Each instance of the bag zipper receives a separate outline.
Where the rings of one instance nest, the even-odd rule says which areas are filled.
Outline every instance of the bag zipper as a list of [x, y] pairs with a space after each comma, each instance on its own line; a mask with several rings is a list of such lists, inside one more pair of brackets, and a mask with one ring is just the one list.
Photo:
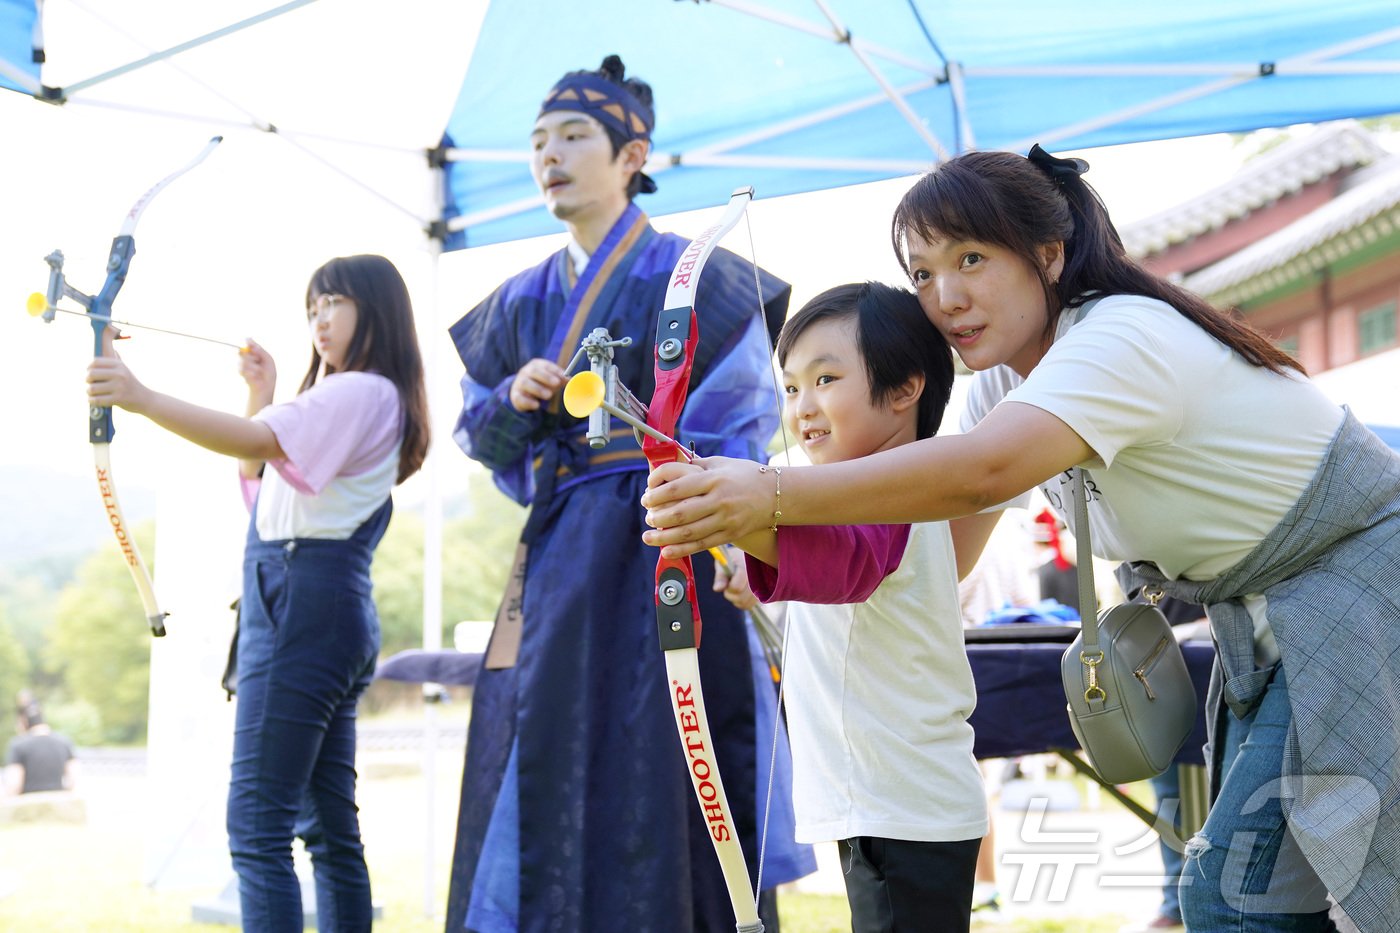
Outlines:
[[1147, 679], [1147, 673], [1153, 666], [1156, 661], [1167, 647], [1168, 637], [1164, 635], [1151, 652], [1132, 673], [1142, 684], [1149, 701], [1155, 701], [1156, 695]]

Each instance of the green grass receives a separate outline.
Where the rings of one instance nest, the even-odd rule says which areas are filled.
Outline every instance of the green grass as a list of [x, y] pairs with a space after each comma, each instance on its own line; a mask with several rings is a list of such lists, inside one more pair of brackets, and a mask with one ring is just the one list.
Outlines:
[[[142, 778], [90, 778], [85, 785], [90, 807], [87, 825], [56, 824], [0, 825], [0, 931], [167, 933], [171, 931], [228, 931], [234, 928], [193, 922], [192, 905], [215, 900], [225, 879], [214, 878], [206, 889], [152, 889], [143, 884], [146, 856], [141, 830], [147, 799]], [[441, 933], [461, 768], [461, 751], [444, 751], [439, 755], [435, 799], [431, 916], [425, 916], [425, 799], [417, 755], [405, 754], [362, 766], [360, 797], [363, 828], [376, 903], [383, 908], [380, 933]], [[974, 919], [973, 931], [1020, 933], [1115, 933], [1132, 918], [1100, 910], [1084, 917], [1093, 900], [1066, 903], [1063, 909], [1027, 917], [1025, 908]], [[783, 933], [845, 933], [851, 927], [843, 893], [801, 893], [784, 888], [779, 903]]]
[[[844, 895], [785, 893], [780, 895], [779, 906], [781, 933], [851, 933], [850, 916]], [[983, 914], [974, 914], [971, 930], [975, 933], [1108, 933], [1118, 933], [1129, 919], [1116, 913], [1096, 917], [1072, 916], [1057, 918], [1008, 918], [997, 913]]]

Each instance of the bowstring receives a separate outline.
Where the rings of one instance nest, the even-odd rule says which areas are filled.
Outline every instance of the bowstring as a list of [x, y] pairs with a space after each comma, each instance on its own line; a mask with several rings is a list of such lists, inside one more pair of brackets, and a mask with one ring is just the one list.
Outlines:
[[[755, 887], [755, 904], [756, 910], [761, 898], [763, 869], [765, 865], [767, 841], [772, 802], [786, 681], [785, 673], [788, 644], [786, 637], [787, 616], [785, 611], [782, 625], [779, 629], [780, 643], [778, 674], [778, 693], [775, 706], [769, 766], [760, 834], [757, 873]], [[791, 466], [790, 444], [782, 411], [782, 394], [779, 386], [775, 348], [769, 331], [750, 213], [746, 209], [744, 216], [754, 280], [758, 315], [768, 354], [769, 368], [775, 402], [779, 411], [779, 428], [786, 465]]]

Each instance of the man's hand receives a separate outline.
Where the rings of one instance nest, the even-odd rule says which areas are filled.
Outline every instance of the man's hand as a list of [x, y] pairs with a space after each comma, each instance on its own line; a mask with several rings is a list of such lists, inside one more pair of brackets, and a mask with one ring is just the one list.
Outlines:
[[509, 396], [510, 403], [518, 412], [527, 412], [536, 411], [553, 397], [566, 382], [563, 369], [550, 359], [536, 358], [526, 363], [517, 373], [511, 385]]

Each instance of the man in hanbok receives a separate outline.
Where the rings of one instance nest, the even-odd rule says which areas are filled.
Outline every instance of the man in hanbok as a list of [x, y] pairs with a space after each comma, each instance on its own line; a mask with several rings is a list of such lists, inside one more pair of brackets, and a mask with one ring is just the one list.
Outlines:
[[[584, 437], [589, 424], [564, 412], [559, 392], [582, 337], [601, 327], [632, 344], [614, 349], [619, 381], [645, 402], [653, 392], [653, 341], [669, 276], [688, 239], [655, 231], [632, 197], [657, 190], [644, 171], [654, 122], [651, 90], [610, 55], [599, 70], [569, 72], [546, 95], [531, 134], [532, 170], [548, 207], [571, 234], [566, 248], [511, 278], [449, 329], [465, 367], [462, 410], [454, 437], [467, 454], [490, 468], [500, 490], [531, 509], [487, 656], [474, 690], [447, 921], [448, 931], [733, 931], [735, 921], [717, 859], [695, 798], [669, 700], [653, 605], [656, 551], [641, 542], [647, 463], [631, 429], [616, 423], [606, 446], [595, 448]], [[768, 802], [770, 762], [775, 761], [759, 910], [769, 932], [778, 930], [774, 888], [815, 869], [811, 851], [794, 844], [785, 735], [775, 728], [776, 692], [756, 640], [740, 612], [711, 589], [714, 569], [708, 557], [694, 562], [704, 627], [699, 656], [716, 753], [752, 879], [757, 876], [763, 809]], [[679, 422], [678, 441], [702, 454], [758, 458], [778, 427], [768, 344], [786, 316], [790, 286], [745, 261], [719, 249], [704, 270], [695, 302], [700, 332], [688, 404]]]

